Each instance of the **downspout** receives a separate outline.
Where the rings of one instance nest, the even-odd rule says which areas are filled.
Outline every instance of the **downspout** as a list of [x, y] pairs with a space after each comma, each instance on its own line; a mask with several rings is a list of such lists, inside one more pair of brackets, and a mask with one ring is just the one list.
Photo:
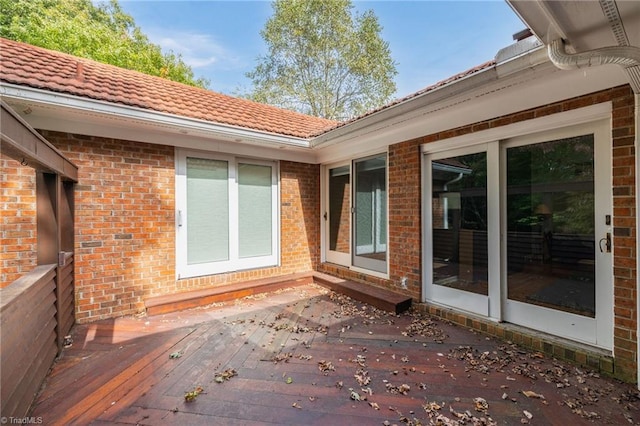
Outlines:
[[444, 183], [443, 188], [446, 191], [448, 191], [448, 185], [460, 181], [463, 177], [464, 173], [460, 172], [458, 176], [451, 180]]
[[635, 93], [640, 93], [640, 70], [636, 67], [640, 67], [640, 48], [629, 46], [617, 46], [600, 48], [580, 53], [570, 54], [566, 52], [564, 43], [562, 39], [556, 39], [548, 45], [548, 55], [552, 63], [558, 68], [564, 70], [569, 70], [609, 64], [614, 64], [622, 67], [626, 70], [630, 80], [630, 83]]
[[555, 66], [561, 69], [565, 70], [610, 64], [614, 64], [626, 68], [640, 65], [640, 48], [629, 46], [621, 46], [607, 47], [574, 54], [570, 54], [565, 51], [563, 39], [557, 39], [550, 43], [548, 47], [548, 54], [550, 59]]
[[[449, 229], [448, 222], [448, 198], [444, 198], [443, 210], [445, 213], [443, 220], [444, 222], [444, 227], [445, 229]], [[464, 173], [459, 173], [459, 175], [455, 178], [451, 180], [446, 182], [443, 186], [444, 191], [448, 191], [448, 185], [459, 181], [463, 178]]]

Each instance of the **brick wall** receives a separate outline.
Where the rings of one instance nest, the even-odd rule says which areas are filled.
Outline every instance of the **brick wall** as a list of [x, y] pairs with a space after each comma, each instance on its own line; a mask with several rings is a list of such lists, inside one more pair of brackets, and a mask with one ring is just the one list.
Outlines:
[[613, 195], [613, 240], [614, 292], [614, 338], [615, 374], [628, 381], [636, 381], [635, 370], [637, 366], [637, 296], [636, 280], [638, 272], [636, 262], [637, 257], [636, 222], [638, 201], [636, 197], [635, 178], [636, 174], [634, 141], [637, 134], [634, 115], [634, 96], [629, 87], [610, 91], [610, 98], [613, 102], [612, 121], [613, 149], [612, 153], [613, 177], [612, 187]]
[[[637, 327], [636, 260], [637, 254], [636, 229], [637, 201], [635, 197], [635, 161], [634, 142], [636, 131], [634, 125], [634, 96], [629, 86], [622, 86], [584, 96], [441, 132], [389, 146], [389, 247], [390, 279], [386, 280], [359, 273], [332, 264], [321, 264], [319, 270], [345, 278], [402, 291], [419, 300], [421, 292], [421, 226], [420, 145], [449, 138], [571, 110], [604, 102], [612, 102], [612, 151], [613, 167], [612, 172], [613, 206], [614, 318], [614, 351], [615, 357], [614, 374], [626, 381], [636, 381], [637, 345]], [[407, 277], [408, 291], [399, 290], [399, 279]]]
[[0, 155], [0, 192], [0, 248], [0, 287], [4, 287], [10, 284], [22, 275], [28, 272], [37, 265], [37, 245], [36, 196], [35, 170], [3, 155]]
[[318, 266], [320, 255], [320, 166], [316, 165], [282, 161], [280, 165], [281, 185], [281, 242], [282, 268], [287, 272], [298, 272], [314, 270]]
[[175, 167], [174, 148], [149, 144], [46, 131], [42, 134], [79, 167], [79, 180], [75, 192], [76, 218], [75, 230], [76, 242], [76, 317], [79, 323], [140, 312], [147, 297], [197, 289], [283, 274], [313, 270], [319, 259], [319, 166], [283, 161], [280, 166], [281, 186], [281, 266], [179, 280], [175, 280]]
[[174, 203], [174, 149], [169, 147], [52, 132], [42, 132], [44, 136], [66, 155], [79, 168], [78, 183], [75, 187], [75, 209], [76, 317], [78, 323], [140, 312], [144, 306], [143, 301], [146, 296], [175, 290]]

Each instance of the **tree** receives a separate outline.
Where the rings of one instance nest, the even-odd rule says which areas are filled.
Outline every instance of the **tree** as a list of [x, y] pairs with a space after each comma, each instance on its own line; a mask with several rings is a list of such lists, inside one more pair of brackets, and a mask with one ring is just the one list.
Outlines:
[[256, 101], [274, 105], [329, 119], [345, 119], [353, 117], [380, 106], [389, 101], [396, 89], [393, 79], [397, 72], [390, 54], [389, 44], [380, 37], [381, 27], [372, 10], [352, 16], [353, 5], [350, 0], [275, 0], [272, 4], [274, 14], [266, 23], [261, 35], [268, 46], [268, 54], [259, 58], [260, 62], [254, 70], [245, 75], [253, 81], [254, 91], [248, 97]]
[[116, 0], [95, 5], [89, 0], [0, 0], [0, 36], [5, 38], [75, 55], [187, 84], [207, 88], [209, 83], [206, 79], [200, 78], [196, 79], [191, 68], [183, 62], [180, 56], [170, 52], [164, 54], [159, 46], [151, 43], [134, 21], [132, 17], [124, 12]]

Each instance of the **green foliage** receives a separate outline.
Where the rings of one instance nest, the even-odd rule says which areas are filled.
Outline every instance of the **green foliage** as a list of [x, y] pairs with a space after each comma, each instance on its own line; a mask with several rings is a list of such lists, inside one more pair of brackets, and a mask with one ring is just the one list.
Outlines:
[[200, 78], [196, 79], [190, 67], [184, 63], [180, 56], [172, 52], [163, 53], [160, 47], [150, 42], [135, 23], [132, 17], [124, 12], [116, 0], [95, 5], [89, 0], [0, 0], [0, 36], [5, 38], [75, 55], [187, 84], [206, 88], [209, 83], [206, 79]]
[[248, 97], [259, 102], [267, 103], [321, 117], [332, 119], [345, 119], [353, 117], [380, 106], [389, 101], [396, 88], [393, 78], [397, 74], [388, 43], [382, 40], [379, 33], [382, 29], [373, 11], [352, 15], [353, 6], [350, 0], [275, 0], [272, 4], [274, 14], [267, 22], [261, 34], [268, 47], [268, 54], [259, 58], [260, 62], [255, 69], [246, 74], [254, 83], [254, 91]]
[[[592, 134], [577, 137], [518, 147], [508, 148], [506, 161], [508, 165], [507, 176], [508, 193], [507, 200], [507, 222], [509, 230], [525, 231], [542, 226], [550, 220], [555, 233], [578, 234], [593, 234], [595, 225], [594, 220], [594, 206], [595, 201], [593, 193], [594, 171], [594, 142]], [[541, 213], [546, 210], [548, 217]]]

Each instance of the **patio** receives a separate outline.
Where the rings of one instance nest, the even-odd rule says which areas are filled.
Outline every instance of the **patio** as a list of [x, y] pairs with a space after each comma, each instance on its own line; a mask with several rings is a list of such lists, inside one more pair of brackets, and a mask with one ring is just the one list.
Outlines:
[[638, 391], [633, 387], [498, 341], [417, 313], [391, 314], [354, 301], [313, 283], [247, 298], [164, 315], [129, 317], [75, 326], [72, 332], [73, 342], [54, 365], [30, 415], [41, 418], [43, 424], [209, 424], [329, 424], [333, 425], [430, 424], [640, 424]]

